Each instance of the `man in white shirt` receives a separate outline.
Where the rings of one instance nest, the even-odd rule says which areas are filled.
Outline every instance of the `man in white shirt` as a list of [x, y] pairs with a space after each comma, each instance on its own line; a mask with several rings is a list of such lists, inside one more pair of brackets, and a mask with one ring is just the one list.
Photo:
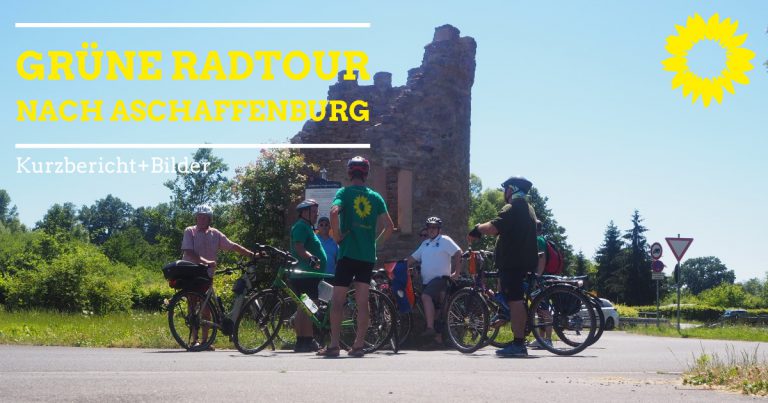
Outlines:
[[417, 262], [421, 262], [421, 275], [423, 286], [421, 299], [423, 304], [426, 323], [426, 329], [422, 337], [434, 337], [438, 343], [441, 339], [434, 329], [435, 315], [435, 302], [443, 301], [447, 285], [447, 276], [455, 279], [459, 276], [460, 268], [461, 249], [450, 237], [440, 234], [442, 221], [439, 217], [430, 217], [426, 221], [427, 236], [416, 251], [408, 258], [409, 267]]

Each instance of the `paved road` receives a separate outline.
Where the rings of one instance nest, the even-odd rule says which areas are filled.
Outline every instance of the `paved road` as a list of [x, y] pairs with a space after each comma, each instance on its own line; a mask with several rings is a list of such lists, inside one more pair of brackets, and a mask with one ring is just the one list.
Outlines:
[[701, 352], [726, 354], [727, 348], [764, 354], [765, 346], [754, 343], [648, 337], [616, 332], [607, 332], [597, 344], [574, 357], [558, 357], [543, 351], [531, 351], [532, 356], [526, 359], [502, 359], [494, 357], [494, 349], [484, 349], [470, 356], [451, 351], [407, 351], [396, 356], [385, 352], [373, 354], [363, 358], [322, 359], [309, 354], [296, 354], [280, 351], [247, 356], [234, 351], [192, 353], [170, 350], [136, 349], [102, 349], [55, 347], [0, 346], [0, 401], [78, 401], [93, 402], [116, 401], [312, 401], [474, 401], [513, 402], [650, 401], [750, 401], [756, 399], [732, 393], [708, 390], [681, 385], [679, 373]]

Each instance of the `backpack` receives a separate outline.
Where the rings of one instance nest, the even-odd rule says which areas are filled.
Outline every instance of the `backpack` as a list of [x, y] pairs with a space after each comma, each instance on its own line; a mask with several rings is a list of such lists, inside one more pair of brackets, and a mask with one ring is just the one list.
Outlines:
[[550, 274], [557, 275], [562, 274], [564, 265], [563, 260], [563, 256], [561, 252], [559, 252], [555, 245], [551, 240], [547, 240], [546, 243], [546, 253], [545, 251], [546, 261], [544, 271], [545, 274]]

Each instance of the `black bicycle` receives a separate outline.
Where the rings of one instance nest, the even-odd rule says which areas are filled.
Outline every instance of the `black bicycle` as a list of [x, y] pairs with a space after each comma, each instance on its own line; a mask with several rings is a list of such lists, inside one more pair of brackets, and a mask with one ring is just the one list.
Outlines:
[[235, 297], [231, 309], [226, 311], [220, 297], [217, 296], [207, 266], [181, 260], [167, 264], [162, 270], [170, 286], [179, 289], [167, 304], [169, 328], [173, 337], [180, 346], [189, 351], [202, 351], [210, 349], [220, 331], [227, 336], [231, 336], [234, 328], [234, 320], [239, 313], [245, 299], [254, 292], [257, 283], [258, 271], [254, 260], [237, 262], [235, 266], [216, 271], [217, 275], [229, 275], [239, 271], [241, 276], [235, 284]]

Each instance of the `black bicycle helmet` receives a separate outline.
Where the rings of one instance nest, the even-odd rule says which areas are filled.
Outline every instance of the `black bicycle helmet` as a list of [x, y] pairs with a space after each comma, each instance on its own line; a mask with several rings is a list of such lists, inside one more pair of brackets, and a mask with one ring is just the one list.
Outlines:
[[426, 219], [425, 224], [425, 226], [435, 225], [439, 228], [443, 227], [442, 226], [442, 220], [438, 217], [434, 216]]
[[501, 186], [503, 190], [510, 189], [514, 192], [521, 191], [525, 193], [528, 193], [532, 186], [531, 182], [525, 178], [520, 176], [513, 176], [504, 181]]
[[356, 156], [349, 160], [347, 164], [347, 172], [350, 177], [356, 174], [361, 174], [363, 178], [367, 178], [370, 168], [370, 164], [368, 160], [360, 156]]

